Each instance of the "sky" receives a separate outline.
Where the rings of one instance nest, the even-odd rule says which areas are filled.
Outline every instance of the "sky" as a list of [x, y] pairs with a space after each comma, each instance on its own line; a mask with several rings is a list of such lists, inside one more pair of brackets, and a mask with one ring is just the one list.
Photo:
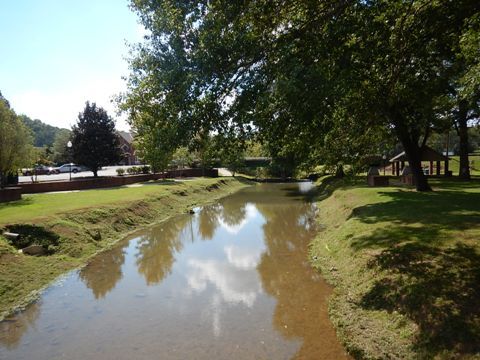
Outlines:
[[128, 47], [125, 42], [132, 43], [141, 41], [145, 31], [137, 21], [137, 16], [128, 7], [128, 0], [0, 0], [0, 90], [17, 114], [24, 114], [30, 117], [58, 127], [69, 128], [76, 122], [79, 113], [83, 110], [86, 101], [95, 102], [102, 107], [116, 120], [117, 128], [121, 130], [129, 130], [125, 118], [117, 115], [115, 103], [110, 102], [113, 96], [125, 90], [125, 81], [121, 78], [128, 75], [128, 64], [125, 59], [128, 55]]

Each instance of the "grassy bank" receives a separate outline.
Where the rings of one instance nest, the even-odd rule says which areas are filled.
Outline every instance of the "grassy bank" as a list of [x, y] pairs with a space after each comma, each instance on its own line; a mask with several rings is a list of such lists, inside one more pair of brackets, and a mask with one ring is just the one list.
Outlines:
[[419, 193], [406, 188], [395, 187], [375, 188], [336, 182], [330, 185], [331, 195], [319, 202], [319, 220], [325, 227], [312, 244], [310, 249], [312, 262], [336, 288], [330, 302], [330, 315], [345, 346], [357, 358], [380, 359], [398, 359], [479, 357], [480, 345], [480, 179], [467, 183], [450, 180], [431, 180], [435, 193]]
[[66, 193], [29, 195], [19, 202], [0, 204], [0, 228], [12, 229], [12, 225], [20, 225], [13, 228], [25, 233], [24, 239], [32, 238], [34, 242], [48, 243], [50, 255], [38, 257], [19, 254], [17, 249], [0, 236], [0, 319], [14, 308], [26, 304], [40, 290], [61, 274], [86, 263], [88, 259], [100, 251], [107, 249], [129, 232], [141, 226], [161, 221], [173, 215], [185, 212], [192, 207], [212, 201], [246, 186], [246, 182], [231, 178], [218, 178], [176, 182], [163, 181], [147, 183], [142, 186]]

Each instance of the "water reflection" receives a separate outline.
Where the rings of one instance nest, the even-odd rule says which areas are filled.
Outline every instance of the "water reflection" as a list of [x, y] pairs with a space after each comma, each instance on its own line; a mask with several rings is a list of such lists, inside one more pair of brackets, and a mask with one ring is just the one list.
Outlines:
[[[264, 227], [265, 240], [268, 250], [263, 256], [258, 269], [264, 289], [269, 294], [278, 300], [274, 313], [273, 321], [276, 328], [286, 338], [303, 338], [302, 346], [294, 357], [301, 359], [310, 358], [312, 354], [330, 352], [333, 359], [338, 348], [334, 350], [329, 342], [334, 338], [333, 331], [327, 326], [319, 326], [319, 324], [328, 324], [328, 315], [324, 310], [327, 306], [327, 296], [329, 292], [317, 273], [312, 270], [308, 264], [306, 251], [309, 243], [316, 232], [315, 213], [315, 208], [307, 205], [297, 206], [290, 206], [274, 209], [267, 206], [258, 205], [258, 209], [268, 220]], [[284, 268], [287, 263], [289, 268]]]
[[[60, 287], [52, 289], [44, 298], [45, 311], [35, 304], [12, 322], [0, 323], [0, 342], [8, 351], [0, 350], [0, 358], [5, 353], [14, 358], [52, 359], [52, 350], [60, 357], [88, 359], [119, 358], [149, 359], [154, 354], [162, 354], [161, 358], [311, 358], [320, 359], [343, 358], [344, 354], [328, 319], [326, 299], [330, 289], [308, 265], [306, 253], [308, 244], [317, 231], [315, 223], [315, 207], [305, 201], [304, 189], [290, 186], [268, 184], [251, 188], [228, 197], [213, 205], [200, 208], [195, 215], [182, 215], [141, 232], [112, 250], [96, 258], [79, 273], [79, 277], [72, 276], [65, 281], [65, 291]], [[54, 350], [47, 348], [37, 353], [34, 345], [18, 345], [23, 334], [33, 344], [40, 345], [55, 336]], [[68, 318], [69, 330], [62, 330], [61, 322]], [[36, 320], [42, 330], [37, 332], [33, 326]], [[51, 323], [54, 334], [45, 334]], [[58, 307], [66, 302], [68, 306]]]
[[221, 210], [221, 206], [218, 204], [214, 204], [216, 205], [206, 206], [201, 209], [198, 216], [198, 232], [201, 238], [206, 240], [210, 240], [214, 237], [215, 231], [219, 224], [218, 223], [219, 217]]
[[114, 288], [118, 281], [122, 279], [123, 275], [121, 268], [125, 260], [125, 248], [128, 244], [122, 246], [118, 246], [100, 256], [93, 258], [88, 265], [79, 272], [79, 276], [87, 287], [92, 290], [95, 299], [101, 299]]
[[0, 323], [0, 343], [8, 349], [12, 349], [16, 348], [19, 344], [24, 333], [32, 327], [33, 327], [39, 315], [39, 311], [40, 303], [34, 303], [29, 306], [23, 312], [21, 316], [13, 316], [8, 318]]
[[246, 213], [246, 204], [244, 203], [241, 204], [227, 201], [228, 202], [223, 202], [221, 209], [221, 216], [219, 220], [222, 227], [232, 234], [237, 234], [245, 223]]
[[188, 239], [193, 243], [194, 237], [192, 230], [192, 217], [186, 216], [176, 217], [175, 221], [168, 221], [161, 224], [157, 227], [150, 228], [146, 233], [139, 238], [137, 245], [137, 260], [138, 272], [144, 276], [146, 281], [147, 285], [159, 284], [164, 278], [170, 274], [173, 265], [175, 261], [175, 255], [183, 249], [183, 242]]

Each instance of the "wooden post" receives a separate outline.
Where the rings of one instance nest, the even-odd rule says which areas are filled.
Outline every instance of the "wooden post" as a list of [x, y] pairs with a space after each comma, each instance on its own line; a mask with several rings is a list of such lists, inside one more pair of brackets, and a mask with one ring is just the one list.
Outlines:
[[395, 162], [392, 162], [391, 164], [391, 168], [392, 176], [395, 176]]
[[398, 161], [396, 164], [396, 176], [400, 176], [400, 164]]
[[440, 161], [436, 161], [436, 175], [439, 176], [441, 172], [441, 163]]
[[444, 173], [445, 171], [445, 176], [448, 176], [449, 171], [449, 167], [448, 160], [446, 160], [445, 163], [445, 168]]
[[430, 161], [430, 162], [429, 166], [430, 164], [429, 171], [429, 175], [433, 175], [433, 161]]

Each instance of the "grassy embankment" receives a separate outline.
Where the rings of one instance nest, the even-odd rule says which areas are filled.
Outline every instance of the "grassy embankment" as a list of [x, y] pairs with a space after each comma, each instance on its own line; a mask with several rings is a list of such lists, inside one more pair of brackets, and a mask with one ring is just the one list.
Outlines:
[[480, 350], [480, 179], [476, 178], [472, 182], [464, 183], [453, 180], [430, 180], [435, 192], [421, 193], [400, 187], [369, 188], [363, 185], [350, 185], [338, 182], [328, 185], [330, 195], [319, 202], [319, 221], [326, 227], [310, 246], [311, 261], [336, 288], [330, 302], [330, 315], [340, 337], [347, 349], [357, 358], [377, 359], [479, 358]]
[[27, 232], [24, 238], [37, 237], [34, 241], [44, 244], [50, 242], [51, 255], [38, 257], [19, 254], [17, 249], [0, 236], [0, 319], [14, 308], [24, 305], [33, 299], [38, 291], [64, 272], [85, 264], [90, 257], [111, 246], [129, 232], [141, 226], [161, 221], [173, 215], [184, 212], [197, 204], [204, 204], [233, 192], [245, 186], [245, 182], [237, 179], [230, 178], [200, 179], [182, 182], [164, 181], [147, 183], [139, 187], [127, 187], [66, 193], [26, 195], [21, 201], [0, 205], [0, 229], [16, 224], [28, 225], [19, 230]]

